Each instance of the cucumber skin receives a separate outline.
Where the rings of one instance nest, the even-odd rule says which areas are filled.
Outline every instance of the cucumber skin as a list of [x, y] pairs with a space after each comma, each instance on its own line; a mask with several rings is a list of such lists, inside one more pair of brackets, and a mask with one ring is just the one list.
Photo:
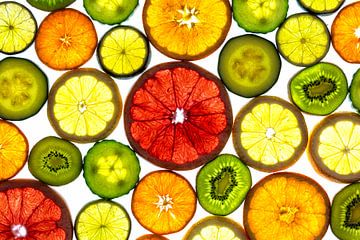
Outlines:
[[350, 85], [350, 89], [349, 90], [350, 94], [349, 94], [351, 102], [352, 102], [352, 106], [356, 109], [359, 114], [360, 112], [360, 69], [359, 69], [354, 73], [352, 81]]

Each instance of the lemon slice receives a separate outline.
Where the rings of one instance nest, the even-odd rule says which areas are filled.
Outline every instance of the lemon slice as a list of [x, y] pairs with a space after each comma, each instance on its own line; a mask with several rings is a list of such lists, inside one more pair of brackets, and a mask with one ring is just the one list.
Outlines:
[[287, 168], [295, 162], [299, 158], [306, 148], [308, 136], [306, 124], [303, 116], [297, 108], [288, 102], [277, 97], [262, 96], [254, 99], [241, 109], [236, 118], [233, 129], [233, 142], [237, 153], [246, 164], [261, 171], [271, 172]]
[[37, 30], [37, 24], [35, 19], [31, 12], [24, 6], [16, 2], [11, 2], [6, 1], [1, 3], [0, 4], [0, 52], [7, 54], [13, 54], [21, 52], [28, 48], [32, 43], [35, 37], [35, 34]]
[[322, 14], [335, 12], [335, 11], [339, 9], [342, 4], [343, 4], [345, 0], [299, 0], [298, 2], [306, 9], [311, 12], [316, 13]]
[[50, 122], [56, 131], [61, 137], [71, 141], [83, 143], [88, 142], [94, 142], [104, 138], [109, 135], [116, 126], [119, 120], [121, 114], [122, 104], [121, 97], [116, 83], [106, 74], [94, 69], [76, 69], [68, 72], [61, 76], [54, 84], [50, 91], [48, 103], [48, 115]]
[[360, 129], [360, 116], [355, 113], [345, 112], [330, 115], [322, 120], [314, 129], [310, 139], [309, 151], [313, 164], [318, 171], [328, 177], [334, 180], [344, 182], [352, 182], [360, 180], [360, 139], [359, 135]]
[[82, 208], [79, 213], [76, 219], [75, 224], [75, 233], [78, 240], [87, 240], [91, 239], [95, 240], [124, 240], [128, 238], [130, 231], [131, 223], [128, 215], [125, 209], [119, 204], [111, 201], [105, 200], [98, 200], [89, 203]]

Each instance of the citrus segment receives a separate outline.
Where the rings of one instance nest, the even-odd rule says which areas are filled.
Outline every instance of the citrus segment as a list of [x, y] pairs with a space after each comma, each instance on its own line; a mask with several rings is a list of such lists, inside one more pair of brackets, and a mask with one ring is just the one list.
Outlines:
[[28, 48], [34, 40], [37, 29], [37, 24], [35, 19], [32, 13], [24, 6], [19, 3], [11, 1], [6, 1], [1, 3], [0, 4], [0, 52], [7, 54], [13, 54], [21, 52]]
[[144, 235], [136, 239], [137, 240], [168, 240], [168, 239], [160, 235], [152, 234], [146, 234], [148, 235]]
[[231, 106], [225, 89], [218, 78], [201, 68], [193, 64], [185, 62], [175, 62], [158, 65], [143, 74], [134, 86], [128, 96], [125, 106], [125, 112], [129, 113], [125, 118], [125, 128], [128, 139], [133, 148], [146, 159], [159, 166], [172, 169], [190, 169], [201, 165], [216, 156], [224, 146], [230, 134], [232, 122]]
[[330, 13], [334, 12], [339, 9], [342, 4], [343, 4], [345, 0], [299, 0], [299, 3], [306, 9], [312, 12], [317, 13], [323, 14], [326, 13]]
[[69, 140], [77, 142], [91, 142], [99, 140], [109, 135], [116, 126], [120, 117], [122, 105], [120, 94], [116, 83], [106, 74], [95, 69], [78, 69], [70, 71], [64, 74], [55, 82], [50, 91], [48, 103], [48, 114], [50, 122], [58, 134], [62, 137]]
[[277, 171], [288, 167], [297, 161], [306, 148], [307, 142], [307, 128], [304, 118], [299, 110], [294, 106], [286, 101], [276, 97], [263, 96], [255, 98], [242, 108], [236, 117], [233, 129], [233, 142], [237, 153], [241, 159], [250, 166], [262, 171]]
[[135, 189], [132, 198], [131, 208], [134, 215], [137, 220], [143, 227], [152, 232], [158, 234], [167, 234], [177, 232], [183, 229], [192, 218], [196, 209], [196, 195], [190, 183], [182, 176], [170, 171], [156, 171], [148, 174], [141, 180]]
[[36, 52], [40, 60], [47, 66], [56, 70], [67, 70], [76, 68], [82, 65], [90, 59], [94, 52], [97, 45], [97, 34], [94, 26], [90, 19], [87, 16], [75, 9], [65, 8], [51, 13], [44, 19], [39, 28], [35, 42], [35, 46]]
[[183, 0], [179, 1], [165, 0], [146, 0], [143, 11], [143, 22], [146, 33], [151, 43], [162, 53], [172, 58], [186, 60], [196, 60], [207, 56], [217, 49], [225, 39], [231, 24], [231, 8], [228, 0]]
[[10, 122], [0, 120], [0, 181], [6, 180], [12, 177], [18, 173], [22, 168], [26, 162], [29, 148], [27, 139], [18, 127]]

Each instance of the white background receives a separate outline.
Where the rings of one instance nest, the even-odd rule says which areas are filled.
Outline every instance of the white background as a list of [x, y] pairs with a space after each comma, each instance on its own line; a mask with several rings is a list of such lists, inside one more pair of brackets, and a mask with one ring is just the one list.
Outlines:
[[[87, 187], [82, 174], [73, 182], [65, 186], [57, 187], [53, 187], [56, 191], [62, 195], [69, 207], [74, 221], [76, 216], [79, 211], [86, 203], [100, 198], [92, 193]], [[46, 110], [47, 106], [45, 105], [38, 114], [28, 119], [22, 121], [14, 122], [24, 133], [27, 137], [31, 148], [36, 142], [45, 137], [51, 135], [57, 136], [47, 118]], [[311, 177], [324, 187], [328, 194], [331, 201], [338, 191], [346, 185], [344, 184], [334, 183], [322, 177], [316, 173], [308, 160], [305, 152], [300, 160], [286, 171], [303, 173]], [[278, 96], [284, 99], [288, 100], [287, 84], [290, 78], [302, 68], [291, 65], [282, 58], [282, 67], [279, 79], [272, 89], [264, 95], [271, 95]], [[113, 200], [123, 205], [130, 215], [132, 227], [129, 239], [133, 240], [142, 235], [149, 232], [136, 221], [131, 212], [131, 201], [132, 191], [127, 195]], [[50, 87], [58, 77], [64, 73], [64, 71], [55, 71], [42, 64], [35, 53], [34, 45], [32, 45], [24, 52], [13, 56], [31, 59], [45, 72], [48, 77]], [[329, 51], [323, 61], [335, 63], [342, 68], [346, 75], [350, 84], [352, 76], [360, 65], [347, 63], [339, 57], [331, 46]], [[194, 62], [211, 72], [217, 75], [217, 67], [218, 55], [223, 45], [218, 50], [203, 60], [199, 60]], [[122, 25], [132, 25], [144, 32], [142, 24], [142, 11], [144, 0], [140, 0], [138, 6], [128, 20], [122, 23]], [[189, 228], [193, 224], [203, 217], [210, 215], [198, 204], [196, 214], [189, 224], [182, 231], [166, 236], [170, 239], [181, 239]], [[129, 79], [115, 79], [124, 102], [128, 92], [139, 76], [139, 75]], [[118, 126], [107, 139], [114, 139], [128, 145], [128, 142], [124, 130], [123, 115], [122, 115]], [[151, 56], [148, 68], [163, 62], [171, 61], [173, 60], [164, 56], [151, 46]], [[233, 94], [229, 93], [232, 105], [234, 118], [240, 108], [250, 100]], [[24, 0], [17, 0], [30, 9], [34, 15], [39, 25], [44, 18], [48, 13], [39, 10], [32, 7]], [[140, 157], [141, 169], [140, 178], [152, 171], [160, 169]], [[235, 21], [232, 19], [232, 25], [226, 41], [235, 36], [245, 34], [245, 31], [238, 27]], [[323, 117], [315, 116], [304, 114], [310, 134], [315, 124], [320, 121]], [[94, 21], [99, 40], [112, 26], [102, 24], [98, 22]], [[195, 178], [199, 168], [189, 171], [178, 172], [187, 178], [195, 188]], [[289, 0], [289, 7], [288, 16], [294, 13], [306, 11], [299, 6], [295, 0]], [[243, 203], [240, 208], [228, 216], [234, 220], [242, 224]], [[251, 169], [253, 185], [268, 174]], [[337, 111], [355, 111], [352, 107], [348, 97]], [[83, 67], [91, 67], [100, 69], [95, 53], [89, 62], [83, 65]], [[26, 165], [15, 178], [33, 178]], [[329, 30], [331, 29], [331, 25], [336, 13], [325, 16], [320, 16], [326, 23]], [[236, 154], [230, 137], [228, 142], [222, 153], [229, 153]], [[75, 8], [86, 14], [81, 0], [78, 0], [69, 7]], [[77, 144], [84, 156], [88, 150], [93, 144]], [[267, 34], [258, 34], [262, 37], [266, 38], [275, 43], [275, 31]], [[331, 233], [330, 226], [324, 239], [329, 240], [337, 238]], [[343, 6], [355, 1], [347, 0]], [[0, 53], [0, 60], [7, 56]]]

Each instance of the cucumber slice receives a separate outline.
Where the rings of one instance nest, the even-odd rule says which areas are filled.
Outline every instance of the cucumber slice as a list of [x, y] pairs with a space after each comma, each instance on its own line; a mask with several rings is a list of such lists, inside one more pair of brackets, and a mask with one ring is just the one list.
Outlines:
[[127, 146], [113, 140], [103, 140], [105, 141], [98, 142], [89, 150], [84, 160], [84, 176], [86, 183], [92, 192], [103, 198], [110, 199], [118, 197], [128, 193], [132, 189], [134, 188], [139, 179], [140, 168], [139, 161], [134, 152]]
[[358, 69], [354, 75], [351, 83], [349, 91], [350, 91], [350, 99], [352, 103], [353, 107], [355, 107], [360, 113], [360, 69]]
[[122, 22], [128, 18], [134, 10], [138, 4], [138, 0], [126, 0], [128, 1], [118, 0], [107, 1], [101, 0], [84, 0], [84, 6], [87, 12], [93, 19], [105, 24], [113, 25], [114, 24], [118, 24]]
[[249, 32], [253, 32], [264, 33], [270, 32], [277, 28], [285, 19], [287, 14], [288, 8], [288, 0], [254, 0], [250, 1], [242, 0], [233, 0], [232, 2], [234, 18], [240, 27]]
[[273, 43], [263, 38], [253, 35], [244, 35], [233, 38], [228, 41], [222, 50], [219, 57], [218, 68], [219, 75], [226, 86], [229, 90], [238, 95], [245, 97], [252, 97], [260, 95], [269, 90], [274, 85], [278, 78], [281, 67], [281, 62], [280, 57]]
[[46, 11], [52, 11], [64, 8], [76, 1], [74, 0], [27, 0], [28, 3], [34, 7], [41, 10]]
[[11, 120], [22, 120], [30, 117], [36, 114], [44, 104], [48, 95], [48, 81], [46, 75], [32, 62], [26, 59], [13, 57], [9, 57], [0, 61], [0, 118]]

